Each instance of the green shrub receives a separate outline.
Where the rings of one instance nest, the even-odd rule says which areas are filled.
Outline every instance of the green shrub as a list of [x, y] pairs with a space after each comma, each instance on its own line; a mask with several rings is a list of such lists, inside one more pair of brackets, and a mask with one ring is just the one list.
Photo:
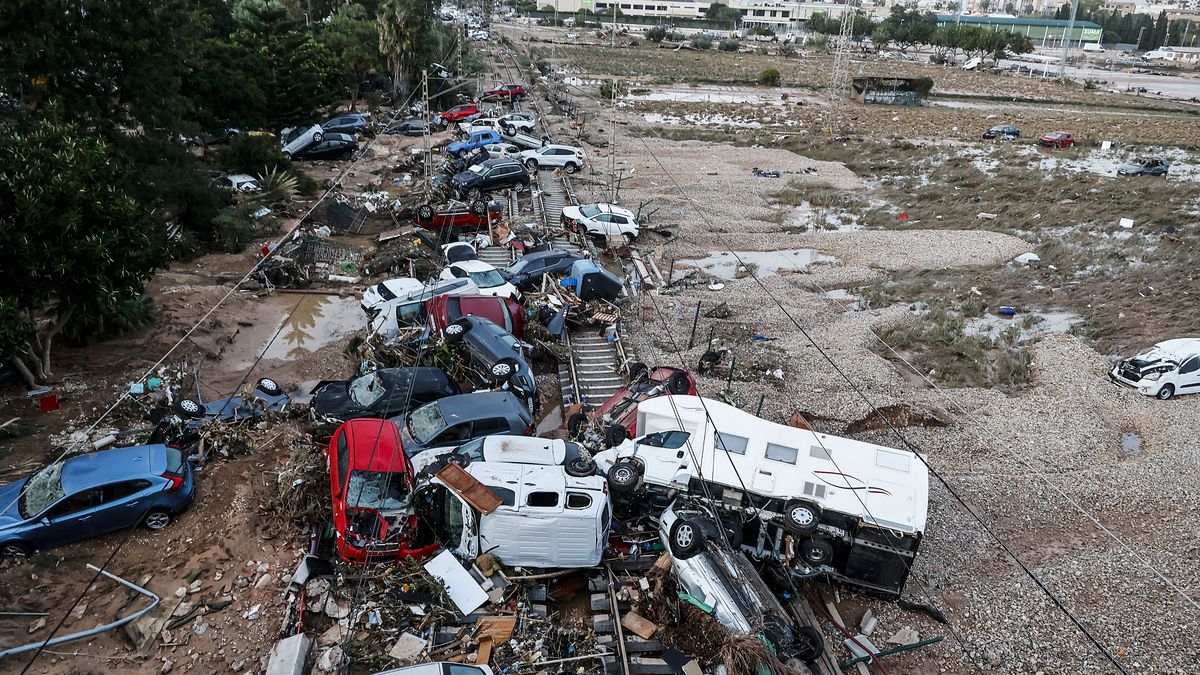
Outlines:
[[645, 35], [646, 39], [652, 42], [659, 43], [665, 39], [667, 35], [666, 29], [660, 26], [654, 26], [646, 31]]
[[628, 93], [628, 83], [622, 80], [606, 80], [601, 83], [599, 90], [602, 100], [608, 101], [614, 98], [618, 98], [622, 97]]
[[701, 34], [691, 37], [691, 43], [694, 48], [701, 50], [707, 50], [711, 48], [713, 42], [710, 37]]
[[219, 165], [229, 173], [261, 174], [277, 167], [290, 169], [290, 164], [280, 151], [278, 142], [273, 137], [265, 136], [240, 135], [233, 138], [231, 142], [220, 150], [216, 158]]
[[926, 76], [924, 77], [916, 78], [913, 82], [914, 87], [920, 96], [923, 98], [928, 96], [934, 85], [932, 78]]
[[781, 79], [781, 74], [779, 70], [775, 68], [766, 68], [759, 73], [758, 82], [761, 85], [775, 87], [779, 86]]
[[737, 52], [740, 48], [740, 44], [737, 40], [729, 39], [724, 39], [719, 42], [718, 47], [719, 50], [725, 52]]
[[245, 249], [255, 235], [255, 225], [252, 213], [259, 208], [257, 205], [246, 203], [223, 208], [214, 219], [212, 224], [213, 244], [214, 249], [232, 253], [238, 253]]

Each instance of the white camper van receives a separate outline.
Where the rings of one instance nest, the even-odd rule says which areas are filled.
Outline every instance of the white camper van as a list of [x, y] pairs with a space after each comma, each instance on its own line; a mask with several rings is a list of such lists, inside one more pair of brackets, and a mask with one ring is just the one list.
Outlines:
[[830, 570], [840, 579], [885, 595], [900, 595], [926, 523], [928, 500], [928, 468], [914, 453], [769, 422], [720, 401], [675, 395], [646, 400], [639, 405], [637, 427], [645, 434], [594, 456], [614, 494], [631, 497], [684, 493], [707, 498], [742, 525], [742, 546], [755, 554], [786, 557], [792, 541], [800, 544], [796, 551], [810, 568]]

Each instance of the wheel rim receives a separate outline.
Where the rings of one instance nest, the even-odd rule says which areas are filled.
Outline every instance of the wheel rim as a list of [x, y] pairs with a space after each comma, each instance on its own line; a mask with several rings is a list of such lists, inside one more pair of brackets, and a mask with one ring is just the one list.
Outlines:
[[27, 552], [24, 547], [16, 545], [6, 545], [2, 550], [4, 557], [11, 557], [18, 558], [27, 556]]
[[180, 402], [180, 409], [189, 414], [195, 414], [200, 412], [200, 408], [197, 403], [189, 399], [185, 399]]
[[463, 330], [461, 326], [457, 325], [449, 325], [444, 331], [449, 335], [457, 335], [461, 334]]
[[813, 521], [813, 512], [807, 508], [799, 506], [792, 509], [789, 514], [792, 521], [801, 526], [805, 526], [810, 525]]
[[1169, 399], [1173, 393], [1169, 387], [1163, 387], [1158, 394], [1158, 398], [1165, 400]]
[[264, 378], [260, 380], [260, 388], [270, 392], [274, 392], [279, 390], [279, 385], [272, 379], [268, 378]]
[[686, 524], [681, 526], [677, 529], [675, 539], [678, 546], [682, 548], [686, 549], [693, 545], [695, 538], [695, 534], [691, 526]]
[[808, 558], [811, 562], [818, 563], [824, 560], [824, 550], [818, 547], [810, 547], [808, 550]]
[[624, 466], [619, 466], [614, 471], [614, 479], [619, 483], [625, 484], [632, 483], [634, 478], [634, 473], [631, 468]]
[[507, 364], [497, 364], [493, 366], [492, 371], [493, 375], [500, 377], [508, 376], [511, 372], [511, 367]]
[[152, 530], [159, 530], [164, 528], [170, 523], [170, 516], [164, 512], [156, 512], [148, 515], [146, 521], [146, 526]]

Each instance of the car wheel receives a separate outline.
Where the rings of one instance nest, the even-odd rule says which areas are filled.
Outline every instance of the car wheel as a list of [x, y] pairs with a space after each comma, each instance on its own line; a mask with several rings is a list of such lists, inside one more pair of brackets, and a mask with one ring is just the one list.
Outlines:
[[529, 189], [530, 185], [528, 180], [517, 183], [515, 187], [516, 193], [523, 193]]
[[608, 472], [608, 483], [614, 493], [629, 493], [634, 491], [640, 481], [640, 472], [636, 464], [631, 461], [626, 459], [615, 462]]
[[313, 135], [313, 142], [316, 143], [323, 141], [324, 137], [324, 132], [315, 132]]
[[516, 373], [519, 368], [519, 364], [517, 360], [510, 357], [500, 359], [489, 368], [489, 374], [493, 383], [498, 385], [509, 381]]
[[803, 542], [800, 547], [800, 552], [805, 561], [814, 566], [828, 564], [832, 559], [834, 551], [832, 545], [827, 539], [820, 537], [810, 537]]
[[687, 374], [681, 371], [675, 371], [669, 378], [667, 382], [668, 391], [672, 394], [679, 395], [686, 395], [690, 393], [692, 388], [691, 382]]
[[1172, 398], [1175, 392], [1175, 387], [1171, 384], [1166, 384], [1157, 392], [1156, 397], [1160, 400], [1168, 400]]
[[32, 549], [26, 544], [19, 542], [9, 542], [0, 547], [0, 559], [21, 558], [28, 558], [32, 553]]
[[623, 235], [626, 246], [632, 246], [636, 241], [636, 235], [631, 233], [627, 233]]
[[648, 367], [642, 362], [634, 362], [629, 365], [628, 370], [629, 377], [631, 382], [635, 382], [641, 380], [648, 372]]
[[448, 342], [452, 343], [456, 343], [461, 341], [470, 328], [470, 324], [465, 321], [460, 321], [448, 325], [442, 330]]
[[822, 656], [825, 648], [823, 636], [818, 630], [810, 626], [800, 626], [795, 630], [793, 646], [792, 650], [796, 658], [808, 663], [814, 662]]
[[796, 534], [807, 534], [815, 531], [819, 523], [821, 511], [819, 507], [811, 503], [800, 500], [791, 500], [786, 503], [783, 513], [783, 521], [786, 529]]
[[432, 222], [434, 214], [434, 210], [433, 206], [429, 204], [426, 204], [419, 207], [417, 211], [417, 217], [419, 222], [425, 224]]
[[279, 396], [283, 391], [276, 381], [270, 378], [261, 378], [256, 385], [256, 389], [270, 396]]
[[585, 477], [593, 475], [597, 469], [595, 461], [589, 458], [577, 457], [565, 465], [564, 469], [567, 474], [574, 477]]
[[283, 153], [282, 154], [285, 159], [290, 161], [292, 158], [292, 153], [289, 151], [285, 150], [281, 152]]
[[572, 414], [567, 421], [567, 427], [568, 433], [571, 438], [577, 438], [585, 425], [588, 423], [588, 417], [586, 413], [579, 411]]
[[611, 424], [605, 431], [605, 441], [606, 447], [611, 448], [621, 444], [629, 438], [627, 428], [619, 424]]
[[482, 200], [478, 200], [471, 202], [470, 211], [474, 216], [482, 217], [486, 215], [488, 211], [488, 206], [486, 201]]
[[672, 525], [669, 532], [669, 545], [671, 554], [676, 558], [683, 560], [689, 559], [699, 553], [703, 547], [703, 533], [699, 526], [685, 518], [678, 518]]
[[187, 418], [196, 419], [200, 418], [204, 416], [204, 409], [199, 403], [192, 399], [188, 398], [181, 398], [176, 403], [175, 408], [181, 415]]
[[565, 173], [569, 174], [573, 174], [577, 172], [579, 167], [573, 162], [569, 162], [564, 165], [564, 169]]
[[528, 171], [531, 172], [537, 171], [538, 167], [537, 161], [533, 159], [526, 160], [526, 166]]
[[169, 525], [172, 519], [172, 513], [165, 509], [152, 509], [145, 517], [143, 523], [147, 529], [154, 531], [162, 530]]
[[482, 197], [482, 191], [477, 188], [472, 188], [468, 193], [468, 201], [472, 202], [480, 200]]

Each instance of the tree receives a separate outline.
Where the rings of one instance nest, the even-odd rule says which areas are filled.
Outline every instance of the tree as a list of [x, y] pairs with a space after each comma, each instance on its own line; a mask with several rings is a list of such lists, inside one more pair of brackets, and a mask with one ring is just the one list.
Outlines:
[[379, 50], [379, 34], [378, 23], [368, 16], [365, 8], [361, 4], [351, 3], [339, 7], [320, 31], [319, 38], [333, 54], [342, 69], [344, 85], [350, 93], [351, 109], [355, 111], [361, 82], [384, 63]]
[[735, 28], [740, 20], [742, 15], [739, 11], [724, 4], [714, 2], [709, 5], [705, 12], [705, 19], [711, 24], [717, 27], [729, 29]]
[[432, 8], [426, 0], [382, 0], [378, 16], [380, 50], [386, 58], [391, 74], [394, 102], [406, 100], [417, 73], [425, 66], [419, 63], [418, 55], [421, 51], [421, 43], [433, 32], [434, 21]]
[[87, 321], [113, 312], [143, 296], [143, 282], [166, 261], [162, 230], [148, 208], [134, 200], [121, 187], [132, 178], [118, 166], [107, 143], [73, 125], [44, 121], [26, 130], [10, 128], [0, 131], [0, 249], [5, 252], [5, 274], [0, 277], [0, 354], [8, 355], [30, 385], [46, 382], [52, 375], [51, 358], [53, 341], [71, 321]]
[[778, 87], [781, 80], [781, 74], [779, 70], [775, 68], [766, 68], [759, 73], [758, 82], [761, 85], [773, 87]]
[[646, 31], [645, 35], [647, 40], [656, 43], [661, 43], [667, 34], [666, 29], [661, 26], [654, 26]]
[[1157, 48], [1165, 45], [1168, 37], [1168, 21], [1165, 10], [1161, 10], [1153, 29], [1153, 36], [1150, 43], [1151, 48]]

